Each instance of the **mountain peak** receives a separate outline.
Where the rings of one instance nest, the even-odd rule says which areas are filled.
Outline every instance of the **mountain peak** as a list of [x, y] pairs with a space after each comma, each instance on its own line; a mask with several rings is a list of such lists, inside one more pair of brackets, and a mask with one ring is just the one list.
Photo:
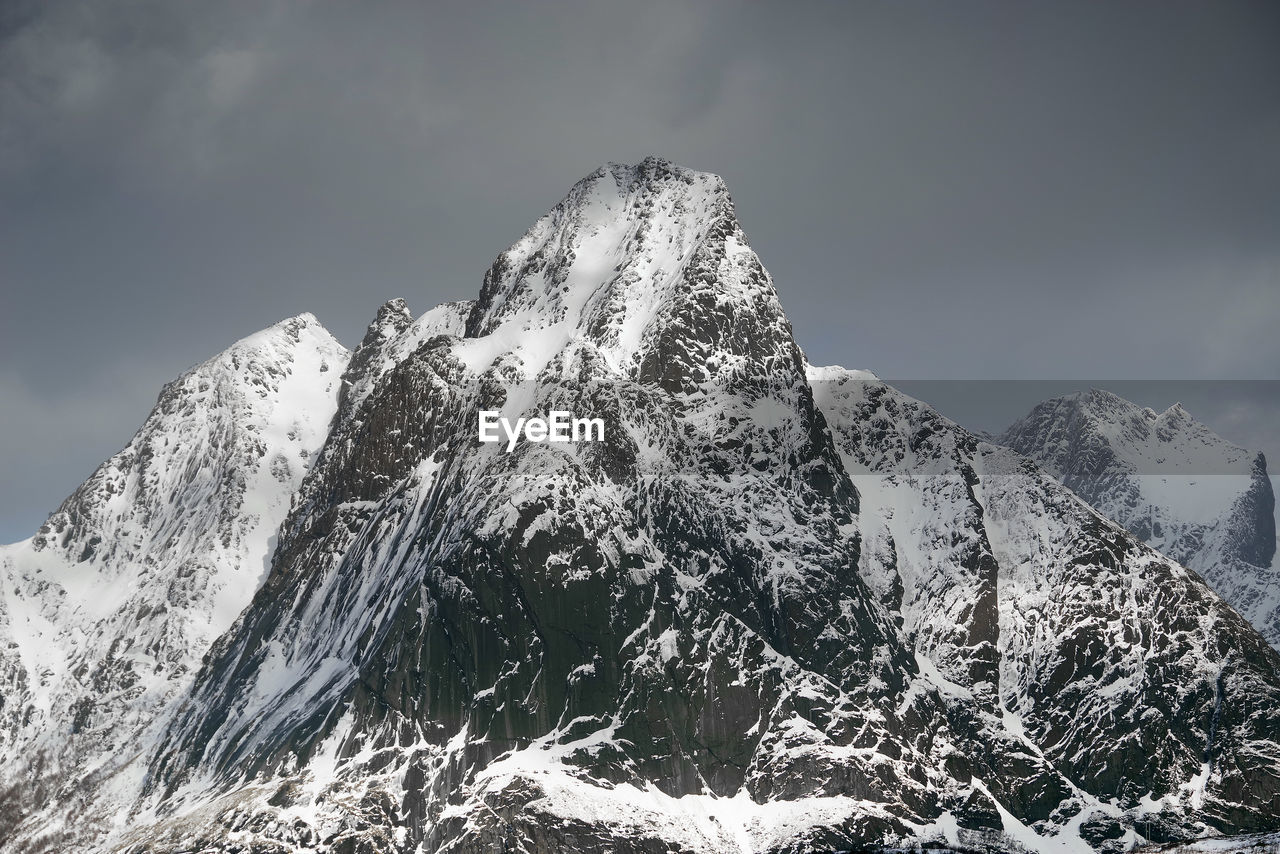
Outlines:
[[236, 372], [245, 359], [278, 358], [288, 360], [292, 351], [303, 344], [328, 352], [345, 361], [346, 351], [332, 334], [308, 311], [277, 322], [239, 339], [220, 353], [193, 367], [190, 372], [198, 373], [207, 372], [219, 365], [230, 365]]
[[412, 313], [404, 299], [398, 297], [388, 300], [379, 307], [375, 317], [375, 323], [393, 322], [400, 319], [412, 319]]
[[[5, 587], [0, 607], [0, 679], [6, 686], [0, 716], [0, 768], [8, 756], [41, 755], [54, 767], [77, 768], [104, 745], [137, 742], [158, 711], [185, 689], [212, 641], [227, 630], [254, 595], [275, 545], [275, 534], [326, 435], [348, 353], [310, 314], [301, 314], [249, 335], [165, 385], [153, 410], [127, 445], [106, 461], [59, 506], [30, 541], [0, 548], [0, 574]], [[113, 766], [132, 760], [123, 756], [103, 764]]]
[[1195, 420], [1191, 414], [1186, 410], [1180, 402], [1176, 402], [1166, 409], [1159, 417], [1164, 420], [1174, 422], [1194, 422]]
[[1107, 458], [1133, 472], [1158, 473], [1247, 473], [1255, 455], [1220, 437], [1197, 419], [1179, 402], [1158, 413], [1104, 389], [1093, 389], [1043, 401], [1004, 432], [1000, 442], [1035, 457], [1060, 477], [1070, 466], [1056, 457], [1081, 454], [1083, 448], [1092, 448], [1094, 456], [1104, 451]]
[[339, 421], [345, 420], [357, 409], [382, 373], [402, 359], [423, 341], [440, 334], [460, 335], [472, 304], [468, 301], [441, 304], [415, 320], [405, 300], [396, 297], [380, 306], [364, 337], [352, 355], [343, 378], [338, 414]]
[[283, 319], [248, 336], [244, 340], [251, 339], [261, 335], [278, 335], [283, 334], [295, 337], [304, 331], [326, 335], [331, 335], [328, 331], [312, 312], [304, 312]]
[[799, 357], [770, 279], [740, 228], [725, 182], [717, 175], [693, 171], [653, 156], [634, 165], [608, 164], [585, 177], [519, 240], [495, 259], [466, 321], [465, 338], [489, 341], [461, 348], [460, 357], [479, 371], [510, 353], [530, 377], [563, 351], [588, 348], [617, 371], [633, 372], [687, 350], [725, 346]]
[[1093, 387], [1086, 392], [1079, 392], [1046, 401], [1046, 405], [1062, 402], [1068, 402], [1073, 404], [1083, 411], [1088, 411], [1105, 418], [1114, 418], [1118, 416], [1131, 416], [1137, 408], [1134, 404], [1115, 394], [1103, 388]]
[[727, 187], [720, 175], [693, 170], [661, 157], [651, 155], [634, 164], [611, 162], [593, 172], [579, 183], [587, 182], [607, 174], [611, 176], [620, 188], [634, 190], [650, 191], [658, 190], [667, 185], [681, 184], [714, 194], [727, 194]]
[[405, 300], [401, 298], [393, 298], [382, 304], [368, 327], [358, 350], [373, 346], [376, 342], [389, 340], [403, 332], [413, 322], [413, 316]]

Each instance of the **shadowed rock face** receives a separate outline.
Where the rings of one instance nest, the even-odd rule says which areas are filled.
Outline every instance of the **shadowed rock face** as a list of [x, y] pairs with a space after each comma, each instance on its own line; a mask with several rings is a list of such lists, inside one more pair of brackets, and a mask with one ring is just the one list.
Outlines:
[[1258, 567], [1274, 567], [1277, 543], [1275, 520], [1275, 498], [1267, 468], [1265, 456], [1259, 453], [1252, 459], [1249, 488], [1236, 500], [1233, 512], [1226, 521], [1227, 529], [1223, 538], [1225, 542], [1230, 544], [1234, 557], [1243, 562]]
[[[383, 306], [346, 369], [328, 438], [282, 524], [269, 575], [237, 623], [210, 648], [193, 686], [140, 753], [137, 827], [98, 842], [104, 850], [527, 851], [693, 852], [842, 850], [917, 839], [999, 849], [1009, 834], [1065, 834], [1082, 848], [1117, 849], [1133, 830], [1136, 807], [1171, 836], [1269, 826], [1280, 809], [1268, 740], [1280, 736], [1280, 659], [1197, 579], [1096, 515], [1026, 459], [983, 442], [866, 374], [807, 366], [766, 272], [747, 244], [721, 179], [653, 160], [595, 171], [491, 266], [477, 301], [440, 307], [415, 321], [398, 300]], [[559, 409], [606, 420], [604, 442], [518, 445], [511, 454], [475, 439], [479, 409], [515, 418]], [[893, 472], [907, 458], [923, 467], [920, 477]]]
[[1264, 456], [1235, 446], [1213, 433], [1177, 404], [1160, 414], [1140, 407], [1109, 392], [1096, 390], [1042, 402], [997, 440], [1031, 457], [1104, 515], [1124, 525], [1132, 534], [1197, 572], [1274, 646], [1280, 646], [1280, 575], [1273, 565], [1276, 551], [1275, 500]]

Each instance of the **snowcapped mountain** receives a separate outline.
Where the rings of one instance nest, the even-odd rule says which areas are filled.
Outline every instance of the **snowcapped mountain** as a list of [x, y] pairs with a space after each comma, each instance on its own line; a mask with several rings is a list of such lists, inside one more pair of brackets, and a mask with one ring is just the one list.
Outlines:
[[[476, 301], [444, 305], [415, 320], [401, 300], [384, 304], [315, 415], [326, 434], [280, 520], [267, 574], [216, 641], [207, 633], [198, 672], [153, 707], [146, 731], [98, 753], [134, 757], [85, 799], [79, 826], [59, 826], [57, 810], [46, 806], [17, 828], [8, 852], [55, 828], [84, 850], [124, 852], [795, 852], [931, 842], [992, 850], [1117, 851], [1138, 842], [1276, 829], [1280, 806], [1280, 656], [1199, 579], [1095, 512], [1024, 456], [985, 442], [865, 373], [808, 366], [721, 179], [653, 159], [596, 170], [491, 265]], [[520, 442], [511, 450], [476, 440], [479, 410], [514, 418], [562, 410], [605, 420], [601, 442]]]
[[1177, 404], [1160, 414], [1107, 392], [1098, 389], [1042, 402], [997, 440], [1031, 457], [1106, 516], [1119, 522], [1138, 537], [1196, 572], [1253, 624], [1273, 646], [1280, 646], [1280, 567], [1274, 566], [1276, 548], [1275, 501], [1263, 454], [1242, 450], [1213, 433]]
[[348, 354], [311, 315], [300, 315], [247, 338], [166, 386], [145, 423], [126, 447], [97, 469], [29, 540], [0, 549], [0, 780], [16, 780], [25, 790], [47, 789], [50, 798], [73, 812], [79, 800], [136, 758], [143, 732], [175, 697], [187, 688], [212, 642], [230, 627], [267, 574], [275, 534], [327, 433]]

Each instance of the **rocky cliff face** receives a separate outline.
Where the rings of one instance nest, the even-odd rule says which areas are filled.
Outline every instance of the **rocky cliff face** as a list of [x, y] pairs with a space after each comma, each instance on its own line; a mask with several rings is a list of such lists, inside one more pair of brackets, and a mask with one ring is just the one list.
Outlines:
[[1095, 390], [1042, 402], [997, 440], [1031, 457], [1106, 516], [1117, 521], [1138, 537], [1201, 575], [1221, 595], [1253, 623], [1274, 647], [1280, 645], [1280, 571], [1274, 565], [1276, 547], [1275, 500], [1263, 455], [1237, 447], [1219, 437], [1177, 404], [1161, 414], [1141, 407], [1108, 392]]
[[[414, 321], [402, 302], [385, 304], [344, 370], [326, 440], [282, 520], [269, 574], [233, 625], [210, 646], [192, 686], [166, 705], [138, 752], [144, 773], [117, 785], [118, 827], [82, 836], [82, 847], [121, 852], [320, 850], [325, 852], [778, 851], [838, 850], [929, 840], [973, 847], [1116, 849], [1142, 839], [1272, 828], [1280, 811], [1280, 658], [1197, 578], [1100, 517], [1026, 459], [983, 442], [865, 374], [807, 366], [766, 272], [747, 244], [721, 179], [655, 160], [597, 170], [493, 263], [476, 302], [445, 305]], [[513, 418], [558, 409], [605, 419], [602, 442], [517, 444], [512, 454], [475, 438], [481, 408]]]

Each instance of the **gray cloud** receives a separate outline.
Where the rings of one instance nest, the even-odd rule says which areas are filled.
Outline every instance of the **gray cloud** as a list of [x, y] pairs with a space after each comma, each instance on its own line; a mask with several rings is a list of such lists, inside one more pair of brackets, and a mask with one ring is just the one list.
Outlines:
[[1280, 9], [1265, 3], [994, 4], [836, 3], [326, 3], [182, 4], [139, 1], [7, 3], [0, 15], [0, 355], [6, 418], [0, 444], [7, 486], [0, 500], [0, 540], [20, 537], [140, 424], [161, 383], [255, 329], [308, 309], [351, 344], [383, 299], [404, 295], [416, 310], [475, 294], [487, 263], [598, 163], [657, 154], [726, 176], [748, 235], [774, 276], [800, 340], [813, 360], [870, 368], [887, 377], [1273, 378], [1280, 356], [1275, 330], [1280, 275]]

